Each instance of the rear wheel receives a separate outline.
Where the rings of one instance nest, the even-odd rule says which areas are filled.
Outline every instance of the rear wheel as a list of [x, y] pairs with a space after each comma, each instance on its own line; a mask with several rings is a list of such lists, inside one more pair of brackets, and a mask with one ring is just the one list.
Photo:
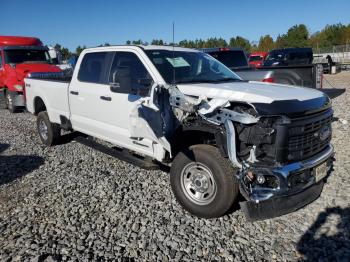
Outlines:
[[238, 180], [235, 177], [235, 170], [228, 159], [222, 157], [219, 150], [216, 147], [208, 145], [194, 145], [187, 149], [180, 152], [175, 158], [172, 165], [170, 175], [171, 185], [174, 193], [179, 203], [187, 210], [196, 216], [208, 218], [220, 217], [226, 213], [237, 199], [239, 192]]
[[37, 117], [37, 128], [40, 139], [42, 143], [48, 146], [50, 146], [54, 145], [58, 143], [61, 135], [61, 129], [59, 125], [54, 123], [51, 123], [49, 119], [48, 115], [46, 111], [42, 112], [40, 112]]

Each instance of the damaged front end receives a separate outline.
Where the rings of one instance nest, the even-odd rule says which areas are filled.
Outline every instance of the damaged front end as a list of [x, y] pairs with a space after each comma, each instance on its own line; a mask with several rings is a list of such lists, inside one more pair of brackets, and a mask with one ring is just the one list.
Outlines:
[[[153, 140], [162, 138], [161, 143], [171, 155], [171, 138], [178, 127], [186, 125], [189, 119], [195, 118], [224, 132], [224, 138], [220, 142], [225, 155], [238, 170], [236, 174], [240, 186], [240, 190], [246, 201], [241, 203], [241, 207], [247, 217], [251, 221], [279, 216], [296, 210], [313, 201], [320, 195], [333, 153], [333, 148], [330, 143], [330, 133], [325, 137], [319, 135], [325, 126], [329, 127], [333, 112], [330, 108], [311, 116], [294, 118], [281, 115], [263, 115], [259, 114], [253, 104], [245, 103], [240, 101], [234, 102], [223, 99], [202, 97], [193, 97], [185, 95], [174, 85], [170, 85], [155, 89], [151, 97], [152, 103], [159, 110], [155, 110], [157, 116], [145, 112], [141, 107], [138, 111], [140, 115], [145, 115], [146, 120], [154, 134]], [[158, 124], [154, 124], [155, 119]]]

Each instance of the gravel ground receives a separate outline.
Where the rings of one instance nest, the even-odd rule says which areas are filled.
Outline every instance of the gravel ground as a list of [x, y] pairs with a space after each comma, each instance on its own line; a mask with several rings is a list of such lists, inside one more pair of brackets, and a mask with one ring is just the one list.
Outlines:
[[196, 261], [266, 261], [327, 260], [348, 261], [350, 257], [350, 188], [349, 184], [350, 158], [349, 148], [350, 144], [350, 71], [331, 76], [326, 76], [325, 86], [337, 87], [327, 91], [333, 96], [338, 95], [333, 100], [335, 115], [333, 140], [336, 150], [336, 160], [332, 174], [319, 199], [301, 210], [278, 218], [252, 223], [247, 222], [240, 210], [218, 219], [205, 220], [194, 217], [185, 212], [176, 202], [170, 188], [168, 174], [160, 171], [146, 171], [93, 150], [74, 142], [62, 144], [51, 148], [46, 148], [40, 144], [35, 128], [35, 118], [28, 113], [10, 114], [4, 110], [0, 110], [0, 261], [7, 261], [82, 261], [99, 260], [144, 261], [167, 260]]

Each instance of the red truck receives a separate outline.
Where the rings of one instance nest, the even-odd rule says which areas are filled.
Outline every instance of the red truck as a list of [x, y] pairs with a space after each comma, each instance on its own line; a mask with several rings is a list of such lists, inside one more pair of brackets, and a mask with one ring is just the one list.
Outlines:
[[0, 90], [5, 101], [1, 106], [9, 109], [9, 111], [13, 113], [17, 111], [21, 108], [25, 107], [25, 98], [24, 79], [29, 73], [36, 72], [59, 72], [61, 71], [57, 66], [53, 65], [48, 52], [48, 48], [43, 45], [39, 38], [31, 37], [9, 36], [0, 36]]
[[263, 63], [268, 54], [268, 52], [254, 52], [249, 55], [249, 64], [251, 67], [255, 67], [258, 68], [263, 66]]

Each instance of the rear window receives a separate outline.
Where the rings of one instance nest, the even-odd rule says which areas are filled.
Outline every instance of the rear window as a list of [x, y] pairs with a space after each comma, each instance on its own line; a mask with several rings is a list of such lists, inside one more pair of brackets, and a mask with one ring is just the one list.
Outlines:
[[234, 51], [230, 50], [232, 51], [226, 51], [210, 52], [209, 54], [222, 63], [228, 67], [247, 67], [248, 65], [247, 58], [244, 52], [242, 51]]
[[108, 84], [108, 74], [110, 63], [112, 52], [94, 52], [85, 54], [81, 63], [78, 75], [78, 80], [84, 82], [96, 83], [103, 84]]

